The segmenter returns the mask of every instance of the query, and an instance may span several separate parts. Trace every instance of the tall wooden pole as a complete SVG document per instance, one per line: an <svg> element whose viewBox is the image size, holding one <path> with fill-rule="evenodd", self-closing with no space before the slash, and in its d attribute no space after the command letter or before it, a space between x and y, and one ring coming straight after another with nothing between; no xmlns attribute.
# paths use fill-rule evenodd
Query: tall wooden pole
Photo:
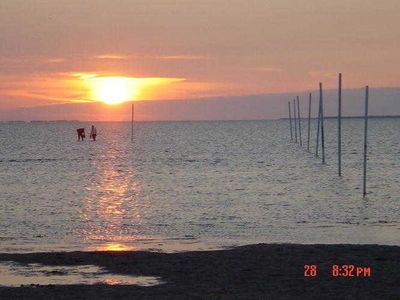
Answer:
<svg viewBox="0 0 400 300"><path fill-rule="evenodd" d="M338 91L338 176L342 176L342 154L341 147L342 149L341 132L342 112L342 75L343 74L339 73L339 79L338 86L339 84Z"/></svg>
<svg viewBox="0 0 400 300"><path fill-rule="evenodd" d="M323 101L322 84L323 83L319 83L320 89L321 108L321 138L322 156L322 164L325 164L325 142L324 125L324 118Z"/></svg>
<svg viewBox="0 0 400 300"><path fill-rule="evenodd" d="M316 147L315 156L318 157L319 147L320 128L321 120L321 93L320 95L318 107L318 113L317 130L316 143Z"/></svg>
<svg viewBox="0 0 400 300"><path fill-rule="evenodd" d="M311 104L312 100L311 96L312 98L311 92L309 95L309 99L308 116L308 126L307 143L307 150L309 153L310 149L310 130L311 114Z"/></svg>
<svg viewBox="0 0 400 300"><path fill-rule="evenodd" d="M369 88L370 87L366 86L365 91L365 109L364 124L365 122L364 129L364 157L363 176L363 196L365 197L367 193L366 189L367 173L367 159L368 135L368 110L369 92Z"/></svg>
<svg viewBox="0 0 400 300"><path fill-rule="evenodd" d="M293 139L293 133L292 124L291 111L290 102L289 100L288 105L289 118L290 126L290 135L292 141Z"/></svg>
<svg viewBox="0 0 400 300"><path fill-rule="evenodd" d="M295 127L294 125L295 131L295 141L297 144L297 125L296 114L296 110L295 99L293 99L293 103L294 119L294 123Z"/></svg>
<svg viewBox="0 0 400 300"><path fill-rule="evenodd" d="M297 96L297 104L298 120L299 134L299 138L300 146L302 146L302 142L301 129L301 118L300 111L299 96Z"/></svg>
<svg viewBox="0 0 400 300"><path fill-rule="evenodd" d="M133 141L134 125L133 127L134 119L134 103L132 103L131 108L131 141Z"/></svg>

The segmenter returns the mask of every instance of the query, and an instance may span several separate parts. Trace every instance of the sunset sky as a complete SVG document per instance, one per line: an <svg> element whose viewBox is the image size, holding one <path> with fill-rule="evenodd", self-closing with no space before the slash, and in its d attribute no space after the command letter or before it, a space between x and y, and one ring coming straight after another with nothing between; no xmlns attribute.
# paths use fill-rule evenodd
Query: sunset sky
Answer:
<svg viewBox="0 0 400 300"><path fill-rule="evenodd" d="M101 101L111 103L116 100L158 100L208 98L224 96L239 96L309 91L316 88L318 81L323 81L326 88L335 88L337 72L345 73L345 88L358 88L368 84L374 87L400 87L400 31L399 20L400 2L396 0L336 0L152 0L1 0L0 8L0 110L4 111L63 104ZM66 119L73 119L75 115L68 115ZM124 90L127 84L132 90ZM33 112L29 118L36 119Z"/></svg>

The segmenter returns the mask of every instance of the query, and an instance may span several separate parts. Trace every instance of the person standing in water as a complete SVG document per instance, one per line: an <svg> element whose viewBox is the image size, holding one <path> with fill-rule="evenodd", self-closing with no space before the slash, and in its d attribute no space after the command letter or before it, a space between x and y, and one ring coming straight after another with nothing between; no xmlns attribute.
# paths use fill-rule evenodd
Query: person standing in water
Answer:
<svg viewBox="0 0 400 300"><path fill-rule="evenodd" d="M96 141L97 131L96 127L93 125L92 125L90 134L90 138L94 139L92 140L95 141Z"/></svg>
<svg viewBox="0 0 400 300"><path fill-rule="evenodd" d="M83 141L85 137L85 129L83 128L78 128L77 131L78 137L78 141L82 140Z"/></svg>

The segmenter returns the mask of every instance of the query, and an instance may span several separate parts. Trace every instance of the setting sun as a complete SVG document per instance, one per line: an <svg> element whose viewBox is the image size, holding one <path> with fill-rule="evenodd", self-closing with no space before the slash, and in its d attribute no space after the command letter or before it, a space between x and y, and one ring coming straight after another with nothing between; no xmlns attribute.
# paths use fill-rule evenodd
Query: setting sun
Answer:
<svg viewBox="0 0 400 300"><path fill-rule="evenodd" d="M124 76L106 76L94 73L74 73L71 75L79 79L77 86L85 90L85 97L86 101L102 102L111 105L115 105L129 101L137 101L160 98L160 95L164 95L167 90L166 86L171 87L171 85L185 81L185 79L181 78L146 77L139 78Z"/></svg>
<svg viewBox="0 0 400 300"><path fill-rule="evenodd" d="M93 98L98 101L101 101L107 104L118 104L127 101L134 100L135 97L138 91L138 85L134 78L124 77L96 77L91 79L91 85L93 92Z"/></svg>

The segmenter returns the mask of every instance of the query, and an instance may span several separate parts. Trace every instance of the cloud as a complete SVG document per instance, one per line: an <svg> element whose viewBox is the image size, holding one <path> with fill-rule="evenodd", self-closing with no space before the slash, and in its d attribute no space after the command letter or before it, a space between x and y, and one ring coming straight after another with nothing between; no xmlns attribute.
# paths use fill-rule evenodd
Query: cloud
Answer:
<svg viewBox="0 0 400 300"><path fill-rule="evenodd" d="M23 65L30 64L40 64L44 63L53 64L61 63L66 61L66 59L62 57L52 57L34 56L30 56L10 57L0 56L0 63L19 64L25 64Z"/></svg>
<svg viewBox="0 0 400 300"><path fill-rule="evenodd" d="M118 60L122 60L127 59L130 57L125 55L111 54L102 54L100 55L99 55L94 56L94 58L101 59Z"/></svg>
<svg viewBox="0 0 400 300"><path fill-rule="evenodd" d="M26 98L39 99L44 100L48 100L52 102L60 102L64 103L79 102L87 102L90 100L72 99L68 97L66 98L51 96L43 94L36 93L22 90L14 90L2 94L5 95L12 96L16 96Z"/></svg>
<svg viewBox="0 0 400 300"><path fill-rule="evenodd" d="M327 71L322 71L310 70L312 71L308 71L307 74L308 76L314 79L322 78L335 79L337 76L337 72Z"/></svg>
<svg viewBox="0 0 400 300"><path fill-rule="evenodd" d="M136 55L131 55L109 54L102 54L100 55L95 55L94 58L99 59L117 60L134 59L144 59L165 60L201 60L208 59L208 57L207 56L197 55L179 55L181 54L173 55Z"/></svg>
<svg viewBox="0 0 400 300"><path fill-rule="evenodd" d="M276 67L258 67L256 68L251 68L251 70L260 72L264 72L279 73L284 72L284 69Z"/></svg>
<svg viewBox="0 0 400 300"><path fill-rule="evenodd" d="M97 77L101 76L99 75L101 74L93 73L76 72L74 73L66 73L66 75L79 78L80 79L89 79Z"/></svg>
<svg viewBox="0 0 400 300"><path fill-rule="evenodd" d="M170 60L202 60L207 59L209 58L205 56L189 55L168 55L164 56L158 56L154 57L155 59Z"/></svg>
<svg viewBox="0 0 400 300"><path fill-rule="evenodd" d="M49 59L44 59L43 62L45 63L52 64L56 64L65 62L67 60L64 58L47 58Z"/></svg>

